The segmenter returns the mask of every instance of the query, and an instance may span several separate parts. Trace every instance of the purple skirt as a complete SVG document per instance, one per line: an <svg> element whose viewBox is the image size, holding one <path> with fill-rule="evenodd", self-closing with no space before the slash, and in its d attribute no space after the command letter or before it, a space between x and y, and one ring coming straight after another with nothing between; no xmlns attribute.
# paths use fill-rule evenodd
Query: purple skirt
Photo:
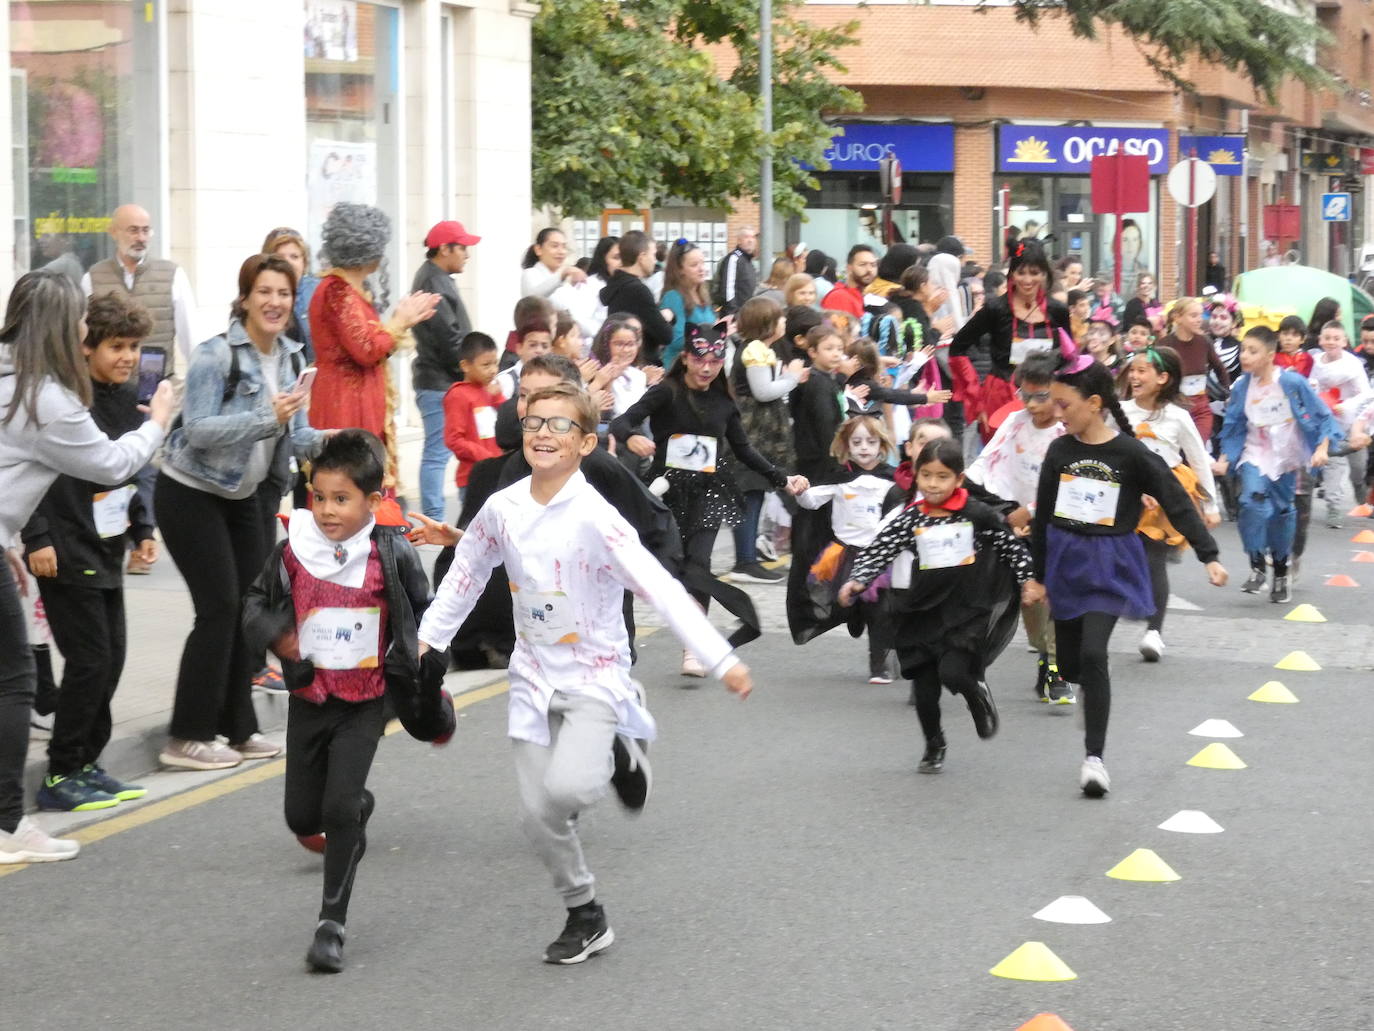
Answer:
<svg viewBox="0 0 1374 1031"><path fill-rule="evenodd" d="M1074 619L1093 611L1133 619L1146 619L1155 613L1150 576L1143 546L1137 533L1117 535L1081 535L1050 525L1047 534L1046 567L1046 588L1053 618L1063 620Z"/></svg>

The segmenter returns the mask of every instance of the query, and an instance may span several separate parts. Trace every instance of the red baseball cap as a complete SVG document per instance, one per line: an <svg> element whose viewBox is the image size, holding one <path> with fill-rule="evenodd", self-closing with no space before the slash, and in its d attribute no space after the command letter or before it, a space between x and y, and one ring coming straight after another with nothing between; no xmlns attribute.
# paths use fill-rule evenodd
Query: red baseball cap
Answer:
<svg viewBox="0 0 1374 1031"><path fill-rule="evenodd" d="M459 221L443 221L434 225L428 233L424 241L426 248L437 248L452 244L467 246L475 245L480 242L481 237L469 233Z"/></svg>

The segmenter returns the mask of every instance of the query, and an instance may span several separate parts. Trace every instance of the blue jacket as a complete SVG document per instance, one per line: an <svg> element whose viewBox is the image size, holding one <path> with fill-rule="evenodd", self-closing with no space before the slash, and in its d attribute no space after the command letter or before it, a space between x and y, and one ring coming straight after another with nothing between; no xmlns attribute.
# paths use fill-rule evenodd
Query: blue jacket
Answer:
<svg viewBox="0 0 1374 1031"><path fill-rule="evenodd" d="M203 342L194 350L186 375L184 404L181 418L168 437L164 459L175 469L229 491L237 490L256 442L276 436L277 442L267 477L284 491L290 483L289 458L293 451L301 461L315 456L323 445L323 433L310 427L305 408L296 413L285 428L278 422L264 385L257 350L240 321L235 318L225 334ZM298 375L290 355L302 351L303 344L280 335L277 340L279 392L289 390ZM237 388L226 402L224 396L231 365L231 347L239 352L239 378Z"/></svg>
<svg viewBox="0 0 1374 1031"><path fill-rule="evenodd" d="M1344 439L1344 435L1328 408L1314 393L1306 379L1291 370L1278 368L1279 381L1304 438L1309 456L1325 440L1329 440L1329 448L1334 450ZM1226 407L1220 440L1222 454L1227 458L1231 470L1235 471L1240 462L1246 440L1248 427L1245 409L1251 375L1245 374L1232 383L1230 397Z"/></svg>

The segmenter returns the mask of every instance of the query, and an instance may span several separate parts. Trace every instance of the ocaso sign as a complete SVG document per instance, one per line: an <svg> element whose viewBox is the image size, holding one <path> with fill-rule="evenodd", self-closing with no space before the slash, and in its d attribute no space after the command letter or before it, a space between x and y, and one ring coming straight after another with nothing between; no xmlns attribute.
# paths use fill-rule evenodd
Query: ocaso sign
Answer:
<svg viewBox="0 0 1374 1031"><path fill-rule="evenodd" d="M1168 130L1120 127L1004 125L998 128L998 171L1034 174L1090 174L1093 157L1121 153L1146 157L1152 174L1166 172L1169 164Z"/></svg>

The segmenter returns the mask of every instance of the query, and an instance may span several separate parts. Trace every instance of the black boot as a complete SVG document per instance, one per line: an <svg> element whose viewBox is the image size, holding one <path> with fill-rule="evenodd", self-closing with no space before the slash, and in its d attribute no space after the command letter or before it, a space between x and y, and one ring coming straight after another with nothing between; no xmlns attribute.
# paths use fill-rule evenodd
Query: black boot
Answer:
<svg viewBox="0 0 1374 1031"><path fill-rule="evenodd" d="M925 774L936 774L942 772L946 750L946 743L943 735L927 740L925 751L918 767L918 772Z"/></svg>

